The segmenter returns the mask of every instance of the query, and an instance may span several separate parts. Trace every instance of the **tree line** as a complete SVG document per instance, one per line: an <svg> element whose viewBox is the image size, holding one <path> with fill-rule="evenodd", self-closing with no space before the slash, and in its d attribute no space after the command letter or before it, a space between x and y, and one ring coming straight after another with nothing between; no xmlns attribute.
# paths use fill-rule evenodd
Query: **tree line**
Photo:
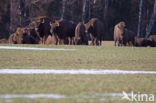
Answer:
<svg viewBox="0 0 156 103"><path fill-rule="evenodd" d="M52 18L61 18L74 21L78 23L80 21L84 22L84 23L88 22L91 18L98 18L103 22L104 26L104 32L106 36L105 40L112 40L113 38L113 33L114 27L118 22L123 21L126 23L126 28L127 28L135 32L135 34L141 37L147 36L145 35L148 34L150 35L155 33L156 32L154 28L156 24L155 21L156 10L154 9L156 4L155 5L155 0L1 0L0 19L1 28L0 31L0 38L8 38L8 37L11 33L15 32L17 27L23 27L29 24L33 19L34 18L38 16L46 16Z"/></svg>

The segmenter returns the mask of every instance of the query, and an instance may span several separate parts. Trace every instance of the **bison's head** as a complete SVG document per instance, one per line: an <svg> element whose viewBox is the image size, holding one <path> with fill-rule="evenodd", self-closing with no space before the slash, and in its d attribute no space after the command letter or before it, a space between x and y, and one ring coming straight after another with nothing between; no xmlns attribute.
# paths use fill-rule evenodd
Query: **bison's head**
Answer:
<svg viewBox="0 0 156 103"><path fill-rule="evenodd" d="M13 41L18 44L21 44L23 39L23 36L26 32L26 28L21 28L19 26L13 36Z"/></svg>
<svg viewBox="0 0 156 103"><path fill-rule="evenodd" d="M123 30L124 29L126 25L125 22L121 21L123 22L119 22L117 25L119 26L117 27Z"/></svg>
<svg viewBox="0 0 156 103"><path fill-rule="evenodd" d="M31 29L35 29L37 33L39 30L39 26L44 23L44 18L46 17L39 17L35 18L29 25L30 30Z"/></svg>
<svg viewBox="0 0 156 103"><path fill-rule="evenodd" d="M60 25L60 22L58 20L54 20L56 21L50 22L50 26L51 26L50 32L53 34L57 33L58 29Z"/></svg>
<svg viewBox="0 0 156 103"><path fill-rule="evenodd" d="M17 28L16 33L19 35L23 35L25 32L25 28Z"/></svg>

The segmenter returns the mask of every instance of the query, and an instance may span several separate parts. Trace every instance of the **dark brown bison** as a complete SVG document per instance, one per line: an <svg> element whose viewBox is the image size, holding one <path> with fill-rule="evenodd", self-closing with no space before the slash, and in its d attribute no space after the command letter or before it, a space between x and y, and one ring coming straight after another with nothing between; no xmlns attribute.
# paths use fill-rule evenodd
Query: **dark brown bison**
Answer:
<svg viewBox="0 0 156 103"><path fill-rule="evenodd" d="M63 44L66 42L64 41L68 39L68 44L73 45L74 44L75 30L76 26L73 22L66 20L55 20L55 22L51 23L51 33L55 35L56 40L56 44Z"/></svg>
<svg viewBox="0 0 156 103"><path fill-rule="evenodd" d="M23 34L22 39L23 37L22 43L25 44L39 44L40 39L35 29L31 28L26 28L26 32Z"/></svg>
<svg viewBox="0 0 156 103"><path fill-rule="evenodd" d="M151 43L149 44L153 47L156 47L156 35L151 35L146 39Z"/></svg>
<svg viewBox="0 0 156 103"><path fill-rule="evenodd" d="M150 40L156 42L156 35L150 35L148 38L148 40Z"/></svg>
<svg viewBox="0 0 156 103"><path fill-rule="evenodd" d="M85 25L81 22L77 24L75 31L75 37L74 42L75 40L75 45L88 45L88 37L86 33L85 34L85 30L86 32Z"/></svg>
<svg viewBox="0 0 156 103"><path fill-rule="evenodd" d="M85 24L87 32L90 34L91 40L91 42L92 40L91 45L101 45L102 44L102 40L104 37L104 28L103 24L100 20L96 18L92 18L92 19L88 21L89 22Z"/></svg>
<svg viewBox="0 0 156 103"><path fill-rule="evenodd" d="M124 29L126 25L125 26L125 22L121 21L123 22L119 22L119 23L115 25L114 30L114 45L116 46L119 45L117 46L122 46L123 44L123 37ZM117 43L117 44L116 45L116 43Z"/></svg>
<svg viewBox="0 0 156 103"><path fill-rule="evenodd" d="M134 46L135 42L135 33L133 31L126 29L124 29L123 36L123 42L124 46Z"/></svg>
<svg viewBox="0 0 156 103"><path fill-rule="evenodd" d="M146 47L148 43L147 39L145 38L139 37L135 37L135 46L142 47Z"/></svg>
<svg viewBox="0 0 156 103"><path fill-rule="evenodd" d="M38 33L42 44L45 44L45 42L48 36L51 35L52 35L50 31L51 27L50 28L50 23L52 20L46 17L44 17L42 18L36 19L36 22L35 20L29 25L34 26L35 26L35 29Z"/></svg>

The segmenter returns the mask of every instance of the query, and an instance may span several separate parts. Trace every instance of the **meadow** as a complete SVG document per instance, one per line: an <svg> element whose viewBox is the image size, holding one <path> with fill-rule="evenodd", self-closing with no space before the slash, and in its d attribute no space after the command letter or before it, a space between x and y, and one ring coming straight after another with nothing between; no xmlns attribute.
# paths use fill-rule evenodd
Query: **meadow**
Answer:
<svg viewBox="0 0 156 103"><path fill-rule="evenodd" d="M33 99L27 98L13 98L8 101L11 103L131 103L128 101L121 101L120 97L117 98L109 96L106 97L102 94L111 93L122 93L122 90L130 94L132 90L136 93L140 92L141 93L154 94L156 97L156 75L152 74L118 74L96 75L84 75L76 74L78 75L64 74L4 74L0 74L0 95L9 94L39 94L41 93L48 94L52 93L57 94L61 94L67 97L62 99L40 98ZM51 51L43 50L45 51L31 50L10 50L0 49L0 68L3 69L57 69L57 70L62 69L104 69L102 70L108 69L112 70L116 69L123 70L133 70L156 71L156 48L146 47L116 47L112 46L112 42L106 42L104 46L68 46L64 45L60 46L50 45L25 45L21 44L17 45L1 44L0 46L12 46L25 47L48 48L56 48L75 49L72 51ZM6 99L0 97L0 103L6 103ZM154 101L149 103L155 103Z"/></svg>

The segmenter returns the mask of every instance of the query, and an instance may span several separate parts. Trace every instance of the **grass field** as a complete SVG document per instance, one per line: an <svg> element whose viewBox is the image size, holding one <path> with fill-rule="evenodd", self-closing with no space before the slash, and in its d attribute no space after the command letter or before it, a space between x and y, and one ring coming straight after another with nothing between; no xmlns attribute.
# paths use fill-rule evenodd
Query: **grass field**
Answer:
<svg viewBox="0 0 156 103"><path fill-rule="evenodd" d="M130 92L133 91L137 93L138 91L142 93L147 93L151 94L151 93L156 95L156 80L155 82L156 75L0 75L0 93L3 94L19 94L48 93L65 94L68 98L65 99L65 103L69 103L70 99L72 101L80 101L77 103L85 103L91 101L97 101L93 103L99 103L97 102L103 103L102 101L98 101L100 97L89 98L85 98L85 96L94 95L95 94L112 93L122 93L122 91ZM108 103L117 103L110 98L109 100L113 101ZM62 103L64 103L63 100L56 100ZM30 103L35 103L30 100L29 99ZM42 99L47 101L49 100L47 99ZM50 100L53 101L55 100Z"/></svg>
<svg viewBox="0 0 156 103"><path fill-rule="evenodd" d="M113 99L112 97L108 97L107 100L103 100L102 94L107 93L122 93L122 91L127 91L125 92L129 93L133 90L136 94L138 92L150 94L154 94L156 97L156 75L147 75L143 74L127 75L124 74L120 75L110 75L112 74L106 75L76 75L58 74L60 75L52 74L46 74L24 75L17 75L13 74L13 75L4 74L0 76L0 94L32 94L47 93L62 94L68 97L67 98L61 99L53 99L41 98L37 99L17 98L12 99L8 102L13 103L131 103L128 101L121 101L119 97L119 99ZM12 46L32 47L49 48L60 48L77 49L74 51L46 51L24 50L8 50L0 49L0 68L12 68L23 69L21 68L29 69L33 68L50 69L110 69L131 70L135 70L156 71L156 48L152 48L148 47L144 48L130 47L113 47L111 42L106 42L104 46L99 46L95 47L91 46L61 46L41 45L10 45ZM6 103L6 100L1 98L0 103ZM11 46L6 43L5 46ZM149 103L155 103L154 101Z"/></svg>
<svg viewBox="0 0 156 103"><path fill-rule="evenodd" d="M53 48L51 47L58 48L68 48L77 49L74 51L47 51L17 50L0 50L0 68L32 68L59 69L63 68L64 69L79 69L83 68L88 69L92 68L101 69L112 69L133 70L156 70L156 48L152 48L148 47L148 48L127 47L123 47L103 46L96 47L90 46L54 46L38 45L34 45L32 46L35 47L46 47ZM33 45L21 45L21 46L25 46L29 47Z"/></svg>

